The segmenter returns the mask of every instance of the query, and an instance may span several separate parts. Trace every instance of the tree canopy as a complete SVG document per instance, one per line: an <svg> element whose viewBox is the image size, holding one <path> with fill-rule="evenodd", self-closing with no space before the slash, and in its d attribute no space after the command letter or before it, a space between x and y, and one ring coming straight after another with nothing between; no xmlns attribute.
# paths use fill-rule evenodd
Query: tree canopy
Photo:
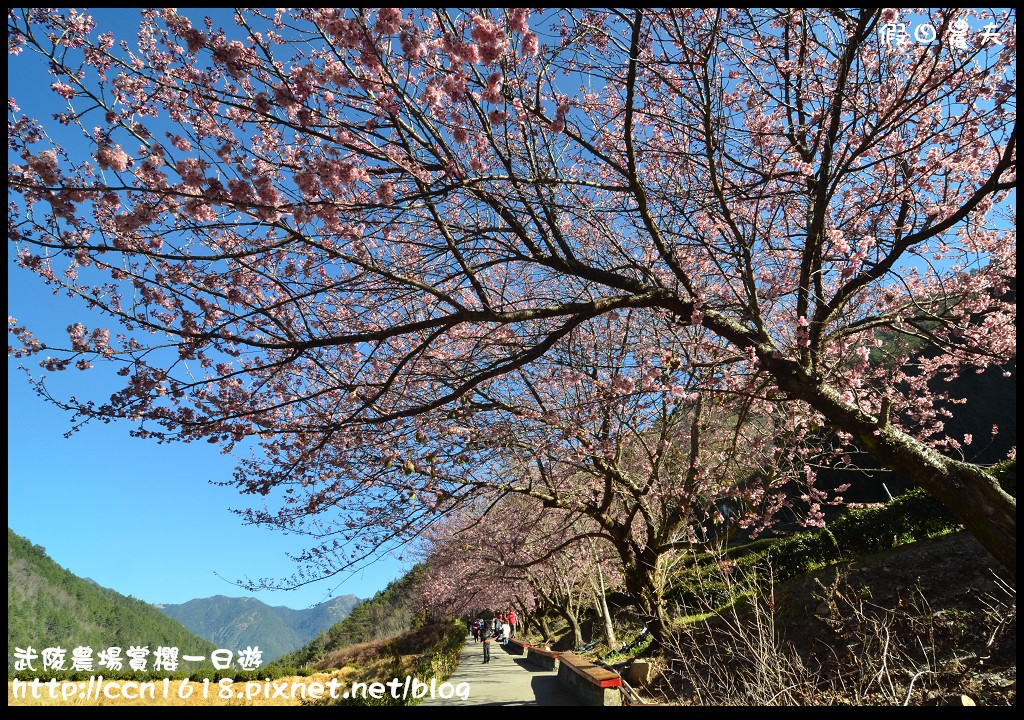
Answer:
<svg viewBox="0 0 1024 720"><path fill-rule="evenodd" d="M505 485L509 433L487 432L514 418L541 431L553 393L578 382L589 409L611 397L729 408L742 449L791 454L827 430L942 499L1006 567L1015 567L1015 502L990 475L958 454L967 439L946 434L941 381L1015 358L1015 302L1004 299L1015 274L1015 16L949 10L919 17L937 29L934 43L888 43L885 29L902 19L895 9L824 10L509 11L291 10L237 12L229 28L168 9L142 11L137 38L117 38L80 13L33 9L9 12L9 47L19 62L46 62L67 109L51 122L23 114L11 99L9 236L21 265L110 318L110 328L69 321L67 341L40 338L11 318L14 356L39 355L47 373L113 362L124 386L108 398L56 397L37 376L39 392L84 418L129 418L140 437L259 443L233 481L243 493L276 498L278 509L259 498L247 518L308 532L320 539L303 560L331 573L395 538L413 536L484 488ZM588 407L558 405L563 443L584 433ZM1001 40L960 42L958 27L990 20ZM758 447L751 428L768 417L789 425ZM932 348L930 355L890 342L891 358L876 355L893 334ZM589 374L571 360L580 346L595 348ZM614 367L599 362L626 344ZM659 427L650 417L637 437Z"/></svg>

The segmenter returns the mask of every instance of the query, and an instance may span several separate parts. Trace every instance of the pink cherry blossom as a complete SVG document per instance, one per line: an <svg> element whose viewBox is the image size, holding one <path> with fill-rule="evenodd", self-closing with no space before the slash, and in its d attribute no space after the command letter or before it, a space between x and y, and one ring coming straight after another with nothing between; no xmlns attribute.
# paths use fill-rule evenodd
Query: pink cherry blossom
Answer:
<svg viewBox="0 0 1024 720"><path fill-rule="evenodd" d="M96 151L96 160L100 167L104 169L111 169L117 172L122 172L126 170L131 162L131 158L123 150L120 145L101 144Z"/></svg>
<svg viewBox="0 0 1024 720"><path fill-rule="evenodd" d="M494 495L544 486L545 524L574 513L615 534L624 580L647 558L621 504L599 515L607 477L651 479L645 500L678 515L672 548L710 543L727 523L758 533L798 505L807 524L819 524L827 502L813 468L870 453L876 463L932 491L1008 568L1015 565L1015 504L980 467L963 461L961 402L946 380L987 372L1012 374L1015 360L1015 54L1011 15L994 20L1006 43L968 56L913 44L900 52L880 51L877 27L903 18L896 9L853 9L847 18L819 9L707 13L675 8L600 12L300 9L239 12L234 22L198 27L172 9L140 11L135 29L96 34L95 19L74 10L37 9L9 12L10 72L49 73L61 107L57 119L34 97L9 99L9 235L14 263L105 321L112 339L99 344L85 328L45 340L19 328L9 352L50 372L111 360L125 368L114 393L57 400L91 418L133 418L139 437L254 447L230 484L252 501L246 521L284 527L307 521L322 534L300 558L312 574L334 574L392 543L411 541L441 516L474 517ZM799 494L783 492L774 479L802 484Z"/></svg>

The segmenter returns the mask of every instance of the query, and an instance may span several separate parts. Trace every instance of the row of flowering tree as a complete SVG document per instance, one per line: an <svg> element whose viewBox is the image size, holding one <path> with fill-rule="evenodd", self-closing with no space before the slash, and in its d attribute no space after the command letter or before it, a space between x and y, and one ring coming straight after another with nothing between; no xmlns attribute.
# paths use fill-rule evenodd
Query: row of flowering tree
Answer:
<svg viewBox="0 0 1024 720"><path fill-rule="evenodd" d="M605 593L618 587L618 569L606 546L594 540L600 536L577 517L551 512L536 501L512 496L473 513L469 507L428 533L420 549L426 560L426 576L420 588L421 604L431 614L471 616L481 609L517 610L521 626L533 626L547 638L555 637L549 622L552 617L565 620L575 648L583 644L582 620L592 608L604 620L606 641L613 646L615 635Z"/></svg>
<svg viewBox="0 0 1024 720"><path fill-rule="evenodd" d="M513 383L489 383L448 413L450 425L421 430L410 445L409 478L419 478L425 493L441 493L443 510L463 513L467 498L517 498L533 501L563 522L584 519L588 529L579 537L596 538L616 555L616 573L638 612L658 636L667 621L666 594L671 565L683 550L721 543L738 527L755 531L774 523L782 510L814 525L821 522L822 504L838 499L816 486L811 461L819 460L823 450L801 443L800 414L772 415L778 406L761 398L758 376L736 377L730 363L714 362L697 330L660 327L639 310L607 315L556 344L543 358L518 372ZM665 354L651 338L672 338L680 356ZM503 509L496 523L502 524L509 513ZM673 336L678 332L692 336L688 339Z"/></svg>
<svg viewBox="0 0 1024 720"><path fill-rule="evenodd" d="M221 24L165 9L143 11L136 37L119 39L82 13L31 9L8 14L11 64L45 62L65 109L52 120L25 115L10 99L9 232L20 265L79 300L100 325L69 317L67 341L40 337L11 319L14 356L39 355L47 373L111 362L123 384L108 397L54 395L38 373L35 387L80 419L129 419L137 436L250 446L233 483L256 501L246 517L313 536L299 582L340 571L496 493L530 496L552 511L581 514L596 523L621 560L625 587L654 622L663 616L658 555L718 536L734 525L768 523L783 500L778 485L799 476L813 521L823 500L810 462L859 448L940 498L1008 569L1015 568L1015 500L981 467L965 462L943 425L943 380L1015 358L1015 304L1003 299L1015 275L1015 16L952 10L922 15L938 32L934 44L887 43L884 28L905 19L895 9L559 11L241 10ZM953 42L953 27L984 20L1000 31L1001 42ZM886 346L896 356L878 359L882 338L913 338ZM825 434L839 446L814 448Z"/></svg>

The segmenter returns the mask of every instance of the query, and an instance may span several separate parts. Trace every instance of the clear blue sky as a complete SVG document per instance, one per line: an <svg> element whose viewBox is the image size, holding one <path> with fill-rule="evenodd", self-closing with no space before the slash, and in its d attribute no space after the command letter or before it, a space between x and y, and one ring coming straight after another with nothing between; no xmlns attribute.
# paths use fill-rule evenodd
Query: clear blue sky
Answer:
<svg viewBox="0 0 1024 720"><path fill-rule="evenodd" d="M8 359L8 526L42 547L57 563L100 584L149 602L180 603L199 596L250 594L230 582L243 577L286 577L296 569L285 553L302 549L302 539L269 529L246 526L230 510L249 502L230 488L213 487L208 481L229 480L235 463L207 443L161 445L129 436L130 424L92 424L65 440L71 416L35 396L18 367L22 362L34 367L40 358ZM92 326L80 303L56 295L31 274L13 265L14 247L8 243L8 313L45 339L67 342L66 326L79 321ZM405 565L388 558L351 577L344 575L289 592L264 592L254 595L268 604L303 608L337 595L350 593L367 598L403 572ZM15 98L23 113L44 121L61 107L44 66L26 53L9 59L8 96ZM70 370L52 376L64 393L104 399L113 389L98 372ZM137 14L120 10L89 10L97 23L96 33L112 30L118 39L134 40ZM189 11L193 18L224 11Z"/></svg>

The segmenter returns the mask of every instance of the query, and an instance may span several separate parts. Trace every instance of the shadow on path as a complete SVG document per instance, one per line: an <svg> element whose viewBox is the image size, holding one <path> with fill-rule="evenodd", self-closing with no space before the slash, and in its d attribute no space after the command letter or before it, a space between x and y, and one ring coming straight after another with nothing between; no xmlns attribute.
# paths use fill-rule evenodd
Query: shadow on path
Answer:
<svg viewBox="0 0 1024 720"><path fill-rule="evenodd" d="M557 673L541 669L526 662L525 658L511 656L497 643L492 643L490 663L484 664L482 645L468 639L461 653L459 666L447 682L456 687L461 683L469 683L469 697L465 701L456 695L452 699L428 698L422 703L429 706L452 705L532 705L561 706L580 705L579 701L557 681Z"/></svg>

